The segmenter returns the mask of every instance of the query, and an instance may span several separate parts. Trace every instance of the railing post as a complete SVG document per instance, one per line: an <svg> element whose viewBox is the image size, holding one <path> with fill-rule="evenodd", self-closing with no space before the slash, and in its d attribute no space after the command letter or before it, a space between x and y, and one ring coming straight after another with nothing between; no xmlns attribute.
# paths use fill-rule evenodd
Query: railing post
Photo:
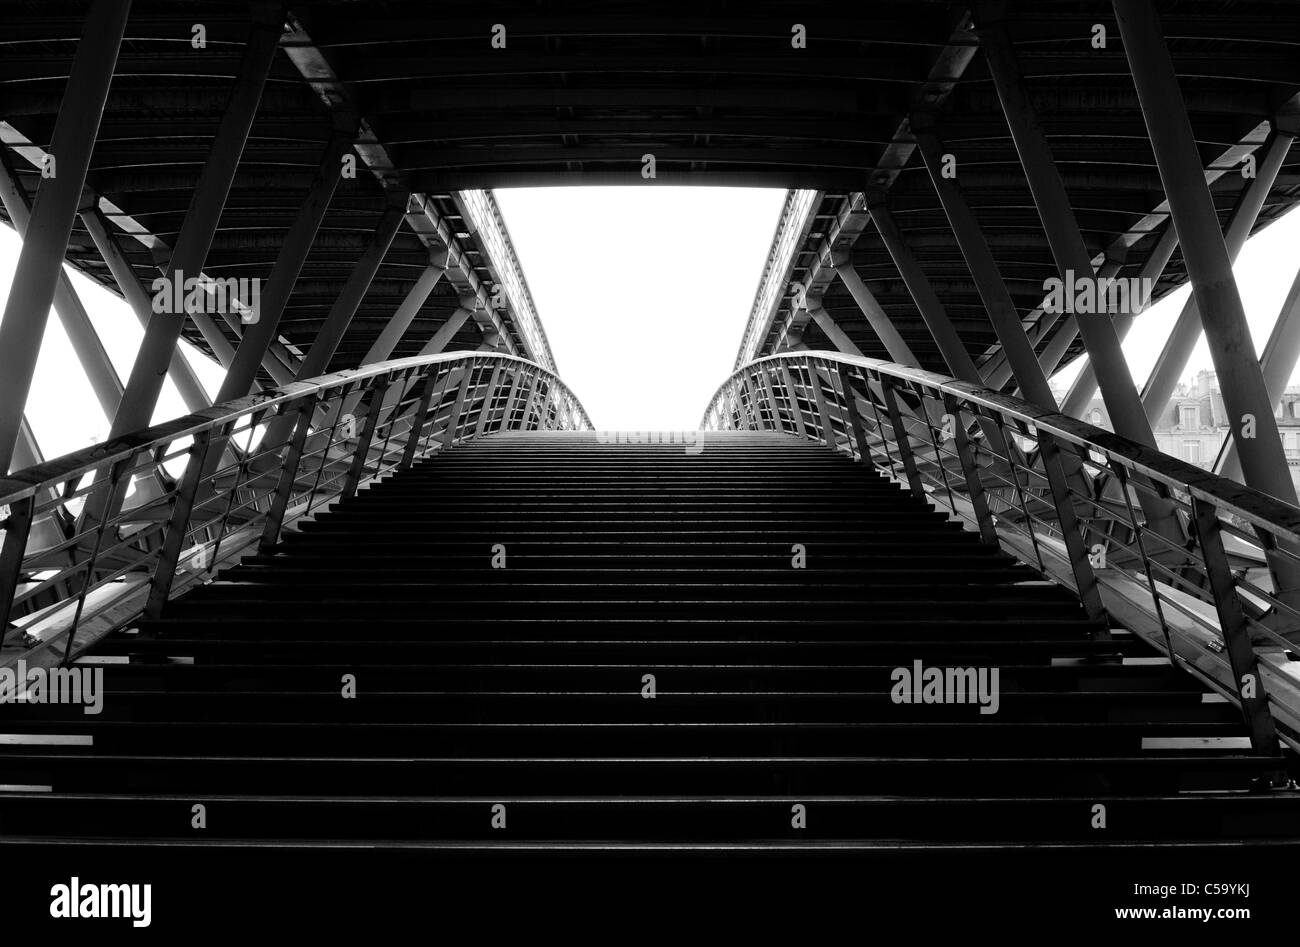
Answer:
<svg viewBox="0 0 1300 947"><path fill-rule="evenodd" d="M761 405L757 399L755 392L756 384L751 382L748 371L742 379L745 398L741 402L747 406L747 412L749 416L752 430L767 430L766 424L762 415Z"/></svg>
<svg viewBox="0 0 1300 947"><path fill-rule="evenodd" d="M31 527L34 520L36 497L33 495L9 504L9 514L5 521L5 536L3 545L0 549L0 620L5 628L9 628L14 598L16 594Z"/></svg>
<svg viewBox="0 0 1300 947"><path fill-rule="evenodd" d="M910 436L904 424L891 381L882 373L879 378L880 385L895 443L903 465L909 488L914 495L923 500L927 499L910 444ZM860 429L860 423L856 419L855 412L855 435ZM846 391L846 396L851 397L851 393ZM845 371L841 365L842 377ZM883 429L881 435L884 440Z"/></svg>
<svg viewBox="0 0 1300 947"><path fill-rule="evenodd" d="M1280 748L1262 679L1222 540L1217 511L1214 505L1193 494L1191 504L1205 570L1210 583L1236 691L1246 725L1249 729L1254 754L1264 756L1280 756Z"/></svg>
<svg viewBox="0 0 1300 947"><path fill-rule="evenodd" d="M154 620L160 616L169 596L179 559L189 527L191 516L213 432L209 429L196 434L189 452L183 476L177 488L164 539L150 584L150 594L143 615Z"/></svg>
<svg viewBox="0 0 1300 947"><path fill-rule="evenodd" d="M757 370L756 386L760 393L760 398L767 403L773 431L784 432L784 423L781 416L772 377L768 371L768 366L766 363Z"/></svg>
<svg viewBox="0 0 1300 947"><path fill-rule="evenodd" d="M786 390L797 433L802 439L807 437L803 415L793 377L786 362L781 362L780 369L783 384Z"/></svg>
<svg viewBox="0 0 1300 947"><path fill-rule="evenodd" d="M555 392L554 387L554 383L551 379L547 379L547 385L546 392L542 399L539 411L538 426L537 430L549 430L549 421L550 409Z"/></svg>
<svg viewBox="0 0 1300 947"><path fill-rule="evenodd" d="M498 386L502 371L501 365L497 365L494 369L489 381L475 429L475 437L482 436L487 423L490 417L490 412L495 393Z"/></svg>
<svg viewBox="0 0 1300 947"><path fill-rule="evenodd" d="M864 463L870 463L870 452L864 427L857 409L856 400L853 390L849 368L842 363L838 363L838 372L840 379L844 405L842 417L847 421L846 428L852 432L853 441L856 445Z"/></svg>
<svg viewBox="0 0 1300 947"><path fill-rule="evenodd" d="M277 543L285 514L297 477L307 437L317 406L317 399L313 397L304 398L298 414L286 457L281 467L280 475L266 519L259 547L260 553L269 553Z"/></svg>
<svg viewBox="0 0 1300 947"><path fill-rule="evenodd" d="M954 396L944 393L943 398L945 412L953 417L953 436L968 492L968 498L974 512L983 543L999 549L1000 544L977 467L972 456L971 443L961 416L961 411Z"/></svg>
<svg viewBox="0 0 1300 947"><path fill-rule="evenodd" d="M347 499L353 496L358 488L382 408L385 393L389 385L389 379L385 376L377 379L365 397L366 415L364 426L359 438L346 479L340 494L340 499Z"/></svg>
<svg viewBox="0 0 1300 947"><path fill-rule="evenodd" d="M408 469L413 465L420 438L428 421L434 394L438 387L439 373L436 366L427 375L418 405L414 413L412 425L398 469Z"/></svg>
<svg viewBox="0 0 1300 947"><path fill-rule="evenodd" d="M837 450L837 442L828 410L820 372L813 359L808 359L808 368L810 380L819 414L820 422L824 435L823 439L827 446Z"/></svg>
<svg viewBox="0 0 1300 947"><path fill-rule="evenodd" d="M524 370L516 365L516 370L513 376L509 395L507 401L501 430L511 430L511 420L522 384L524 375Z"/></svg>
<svg viewBox="0 0 1300 947"><path fill-rule="evenodd" d="M444 451L450 448L455 443L455 435L460 416L467 393L471 376L473 372L473 364L464 366L462 376L456 399L453 404L443 436L441 447Z"/></svg>
<svg viewBox="0 0 1300 947"><path fill-rule="evenodd" d="M1040 431L1038 435L1039 451L1050 486L1057 515L1081 602L1089 618L1098 621L1104 620L1106 614L1084 539L1081 533L1059 447L1054 438ZM1094 636L1100 640L1109 639L1108 629ZM1025 525L1032 532L1033 522L1028 520Z"/></svg>

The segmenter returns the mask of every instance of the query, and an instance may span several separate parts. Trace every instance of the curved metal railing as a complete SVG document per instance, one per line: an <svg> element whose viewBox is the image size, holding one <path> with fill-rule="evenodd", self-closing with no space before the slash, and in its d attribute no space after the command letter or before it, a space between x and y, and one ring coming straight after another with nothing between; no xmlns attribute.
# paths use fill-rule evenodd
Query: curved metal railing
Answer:
<svg viewBox="0 0 1300 947"><path fill-rule="evenodd" d="M464 440L501 430L592 429L584 407L554 373L532 362L505 354L457 352L389 361L311 379L219 405L0 478L0 617L5 618L5 645L36 657L60 644L64 663L101 635L144 614L156 615L173 590L210 578L215 568L256 544L265 551L276 543L285 525L355 491L362 484Z"/></svg>
<svg viewBox="0 0 1300 947"><path fill-rule="evenodd" d="M701 430L747 429L780 431L820 441L864 461L979 532L985 542L1000 547L1077 592L1086 611L1098 621L1098 636L1109 636L1107 617L1150 639L1177 664L1192 671L1242 707L1257 753L1278 753L1276 721L1289 742L1300 740L1300 676L1291 657L1300 641L1300 591L1288 585L1300 564L1300 509L1089 424L977 386L906 366L831 352L805 350L758 359L738 369L718 388L701 421ZM1156 523L1151 510L1164 510L1163 522Z"/></svg>

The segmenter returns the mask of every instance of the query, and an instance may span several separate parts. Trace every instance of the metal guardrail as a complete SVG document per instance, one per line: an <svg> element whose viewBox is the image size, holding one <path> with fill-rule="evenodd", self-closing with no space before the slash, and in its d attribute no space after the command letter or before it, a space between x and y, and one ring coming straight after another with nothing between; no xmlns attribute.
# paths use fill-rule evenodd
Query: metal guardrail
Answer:
<svg viewBox="0 0 1300 947"><path fill-rule="evenodd" d="M21 639L23 618L71 608L61 660L71 660L78 626L92 616L86 605L97 591L130 577L148 576L148 601L134 613L156 616L168 598L178 571L217 562L223 542L254 539L264 551L275 545L288 515L303 517L335 499L350 497L361 484L412 464L414 460L473 437L500 430L592 429L584 407L553 373L532 362L505 354L459 352L389 361L300 382L216 406L0 478L0 617L6 618L6 645Z"/></svg>
<svg viewBox="0 0 1300 947"><path fill-rule="evenodd" d="M1045 574L1074 586L1087 613L1097 620L1097 637L1110 637L1102 593L1117 577L1142 584L1171 662L1206 678L1172 639L1199 627L1212 650L1225 652L1232 676L1208 681L1241 707L1255 753L1280 754L1276 720L1295 720L1295 694L1271 693L1260 673L1260 657L1291 656L1300 640L1300 603L1293 593L1275 591L1267 578L1251 578L1233 565L1224 543L1228 539L1236 557L1277 564L1300 561L1300 509L1089 424L952 378L868 358L807 350L766 357L742 366L719 387L700 422L703 430L747 429L780 431L820 441L870 464L917 495L960 518L989 544L1008 550ZM1172 507L1175 532L1145 520L1146 500ZM1068 564L1068 571L1053 570L1052 562Z"/></svg>

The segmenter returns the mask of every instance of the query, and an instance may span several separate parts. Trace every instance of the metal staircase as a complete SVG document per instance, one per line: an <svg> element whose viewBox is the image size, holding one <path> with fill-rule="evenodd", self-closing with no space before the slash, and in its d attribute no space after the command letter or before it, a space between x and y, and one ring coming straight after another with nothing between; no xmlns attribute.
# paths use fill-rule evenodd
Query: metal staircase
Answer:
<svg viewBox="0 0 1300 947"><path fill-rule="evenodd" d="M1074 598L893 484L823 446L775 433L709 433L696 453L680 444L609 444L585 432L500 432L415 465L342 500L267 552L171 602L160 617L106 639L81 661L104 666L107 700L100 716L63 706L10 706L7 730L63 743L0 747L7 779L53 790L0 794L1 845L18 846L61 840L100 845L301 850L350 844L452 853L679 849L867 852L1238 844L1259 838L1300 847L1300 793L1249 791L1277 762L1250 753L1241 714L1123 631L1106 638ZM972 702L896 703L896 670L921 667L998 669L995 714ZM192 827L192 806L205 806L206 827Z"/></svg>

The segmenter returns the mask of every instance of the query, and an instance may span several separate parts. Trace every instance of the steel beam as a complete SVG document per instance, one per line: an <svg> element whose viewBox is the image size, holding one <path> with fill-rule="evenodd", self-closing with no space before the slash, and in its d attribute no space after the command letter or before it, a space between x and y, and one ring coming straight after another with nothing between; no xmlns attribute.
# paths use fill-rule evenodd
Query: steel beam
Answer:
<svg viewBox="0 0 1300 947"><path fill-rule="evenodd" d="M1143 390L1142 399L1147 416L1154 426L1164 412L1202 334L1202 317L1197 295L1195 291L1185 304L1176 321ZM1263 161L1259 162L1255 179L1245 188L1232 212L1223 240L1230 266L1234 264L1250 235L1294 139L1290 133L1275 130L1266 146ZM1218 232L1216 212L1215 223Z"/></svg>
<svg viewBox="0 0 1300 947"><path fill-rule="evenodd" d="M1217 214L1199 162L1197 147L1156 13L1148 0L1112 0L1133 77L1199 309L1244 472L1246 484L1294 505L1296 493L1287 464L1233 272L1229 250L1219 228ZM1254 415L1253 436L1243 437L1244 417ZM1295 583L1282 586L1287 589L1300 588L1300 570L1295 570Z"/></svg>
<svg viewBox="0 0 1300 947"><path fill-rule="evenodd" d="M121 381L65 269L59 268L53 305L105 417L112 418L123 391ZM4 149L0 146L0 202L7 211L10 221L20 238L25 238L30 220L30 203L18 182Z"/></svg>
<svg viewBox="0 0 1300 947"><path fill-rule="evenodd" d="M1090 278L1094 275L1092 259L1076 222L1069 199L1027 91L1005 26L988 18L995 9L984 3L977 5L977 32L1022 166L1061 277L1068 282L1069 273ZM1110 318L1083 318L1078 324L1116 433L1153 448L1156 444Z"/></svg>
<svg viewBox="0 0 1300 947"><path fill-rule="evenodd" d="M355 265L297 369L295 380L311 378L326 371L331 360L367 292L405 217L408 193L390 192L388 205L383 212L367 246Z"/></svg>
<svg viewBox="0 0 1300 947"><path fill-rule="evenodd" d="M911 367L919 367L919 362L852 265L848 254L836 254L832 260L832 265L873 330L888 352L892 361Z"/></svg>
<svg viewBox="0 0 1300 947"><path fill-rule="evenodd" d="M1219 229L1218 217L1199 163L1197 147L1156 12L1148 0L1113 0L1117 21L1165 190L1211 353L1246 484L1294 506L1296 493L1233 273L1228 247ZM1300 598L1300 567L1287 550L1266 550L1277 598L1293 606ZM1248 419L1254 421L1246 435Z"/></svg>
<svg viewBox="0 0 1300 947"><path fill-rule="evenodd" d="M1089 360L1085 358L1079 372L1061 404L1061 412L1069 416L1081 418L1096 392L1096 376ZM1177 244L1177 230L1170 222L1150 252L1138 275L1141 285L1154 285L1160 278ZM1115 329L1121 344L1132 327L1136 313L1127 312L1115 315ZM1071 341L1077 333L1076 324L1071 331Z"/></svg>
<svg viewBox="0 0 1300 947"><path fill-rule="evenodd" d="M1068 284L1072 274L1093 279L1092 259L1071 208L1069 198L1027 90L1005 25L999 20L1000 4L976 3L976 30L1024 173L1061 278ZM1109 314L1099 314L1078 319L1079 330L1098 379L1099 387L1115 433L1154 449L1155 441ZM1177 544L1183 541L1185 532L1170 500L1143 489L1138 494L1149 527ZM1203 178L1198 158L1197 174Z"/></svg>
<svg viewBox="0 0 1300 947"><path fill-rule="evenodd" d="M1040 369L1045 377L1050 377L1056 371L1068 350L1079 334L1078 317L1073 314L1069 314L1038 357ZM1134 313L1130 311L1116 311L1107 314L1114 324L1116 336L1121 343L1131 325ZM1112 279L1120 273L1124 263L1108 258L1096 272L1099 286L1104 285L1101 281Z"/></svg>
<svg viewBox="0 0 1300 947"><path fill-rule="evenodd" d="M441 353L464 324L474 314L474 306L478 300L462 299L459 306L421 349L418 354L424 356Z"/></svg>
<svg viewBox="0 0 1300 947"><path fill-rule="evenodd" d="M820 300L808 300L808 311L810 315L831 343L838 351L858 356L864 355L861 351L835 322L833 318L821 307Z"/></svg>
<svg viewBox="0 0 1300 947"><path fill-rule="evenodd" d="M196 185L163 277L170 281L180 274L196 277L202 272L243 151L280 38L284 18L279 4L259 4L231 94ZM183 328L185 314L158 313L150 319L109 436L116 436L147 427L156 405L168 365Z"/></svg>
<svg viewBox="0 0 1300 947"><path fill-rule="evenodd" d="M89 9L77 48L49 150L54 162L54 176L43 177L36 193L27 230L0 325L0 470L7 471L16 445L50 309L56 293L60 275L131 4L130 0L96 0Z"/></svg>
<svg viewBox="0 0 1300 947"><path fill-rule="evenodd" d="M341 159L353 149L357 126L355 116L340 115L325 148L313 178L266 283L256 322L248 325L229 369L215 399L217 403L247 396L255 379L259 365L275 338L279 322L303 266L310 252L312 243L342 177Z"/></svg>
<svg viewBox="0 0 1300 947"><path fill-rule="evenodd" d="M387 360L401 339L447 269L447 255L444 250L436 261L431 253L431 263L421 274L360 362L363 365Z"/></svg>
<svg viewBox="0 0 1300 947"><path fill-rule="evenodd" d="M81 211L82 221L114 278L126 302L146 330L152 314L151 300L113 237L108 224L96 206ZM210 405L210 399L204 387L182 352L177 348L169 358L168 375L176 386L188 411L192 413Z"/></svg>
<svg viewBox="0 0 1300 947"><path fill-rule="evenodd" d="M886 248L952 375L971 384L982 385L981 377L963 342L948 317L946 311L925 274L916 260L893 219L882 192L874 190L867 195L867 210Z"/></svg>
<svg viewBox="0 0 1300 947"><path fill-rule="evenodd" d="M1017 307L1001 276L995 259L979 224L955 179L945 177L942 173L944 146L934 126L934 116L929 113L916 113L912 120L912 128L922 159L988 315L1013 373L1026 399L1054 412L1057 406L1046 376L1025 333Z"/></svg>
<svg viewBox="0 0 1300 947"><path fill-rule="evenodd" d="M1260 364L1270 402L1275 405L1280 402L1300 356L1300 272L1297 272L1280 313L1275 323L1260 360ZM1228 438L1221 449L1214 469L1222 476L1240 480L1242 471L1233 440Z"/></svg>
<svg viewBox="0 0 1300 947"><path fill-rule="evenodd" d="M312 378L325 372L391 245L405 217L407 196L404 192L392 192L389 204L381 215L367 248L357 262L316 335L307 353L298 365L293 379L299 381ZM272 420L263 439L264 446L276 445L288 440L294 424L294 415L285 413ZM400 396L400 386L395 386L391 394Z"/></svg>

